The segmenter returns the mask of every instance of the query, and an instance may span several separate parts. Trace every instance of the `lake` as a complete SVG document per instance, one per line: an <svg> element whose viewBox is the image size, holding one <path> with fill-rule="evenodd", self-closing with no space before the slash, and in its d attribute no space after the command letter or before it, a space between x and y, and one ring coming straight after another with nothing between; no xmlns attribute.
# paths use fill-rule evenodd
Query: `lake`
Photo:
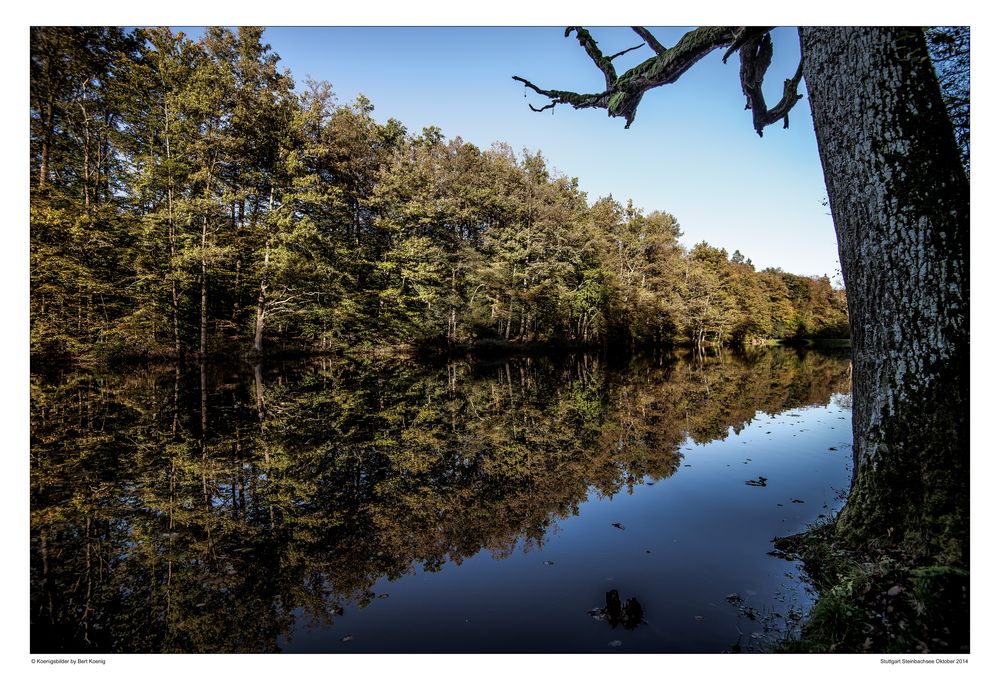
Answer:
<svg viewBox="0 0 1000 680"><path fill-rule="evenodd" d="M31 375L31 652L328 653L445 652L713 653L765 651L795 633L815 600L798 564L776 552L771 540L828 520L843 505L851 474L850 352L769 348L750 351L618 357L583 353L424 362L367 355L231 366L143 367L107 372L51 372Z"/></svg>

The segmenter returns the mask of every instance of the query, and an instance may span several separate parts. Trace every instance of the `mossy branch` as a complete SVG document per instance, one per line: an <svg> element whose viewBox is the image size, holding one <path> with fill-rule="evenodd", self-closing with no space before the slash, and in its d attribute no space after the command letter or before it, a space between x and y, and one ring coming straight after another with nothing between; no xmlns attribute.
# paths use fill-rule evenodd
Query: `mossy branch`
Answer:
<svg viewBox="0 0 1000 680"><path fill-rule="evenodd" d="M539 112L549 109L560 103L569 104L575 108L606 108L608 92L592 94L580 94L568 91L542 89L524 78L517 76L513 76L514 80L521 82L527 87L552 100L551 104L538 108L529 104L530 108L534 111Z"/></svg>

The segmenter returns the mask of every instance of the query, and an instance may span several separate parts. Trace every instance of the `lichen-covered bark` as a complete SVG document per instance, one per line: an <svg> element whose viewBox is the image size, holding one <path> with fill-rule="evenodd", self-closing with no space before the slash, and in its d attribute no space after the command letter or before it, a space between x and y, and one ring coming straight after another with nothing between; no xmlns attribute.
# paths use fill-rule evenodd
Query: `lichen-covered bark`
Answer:
<svg viewBox="0 0 1000 680"><path fill-rule="evenodd" d="M968 563L969 403L969 188L920 29L873 27L801 28L804 73L836 230L851 319L854 368L854 438L855 478L850 498L837 524L842 536L920 552L941 561Z"/></svg>

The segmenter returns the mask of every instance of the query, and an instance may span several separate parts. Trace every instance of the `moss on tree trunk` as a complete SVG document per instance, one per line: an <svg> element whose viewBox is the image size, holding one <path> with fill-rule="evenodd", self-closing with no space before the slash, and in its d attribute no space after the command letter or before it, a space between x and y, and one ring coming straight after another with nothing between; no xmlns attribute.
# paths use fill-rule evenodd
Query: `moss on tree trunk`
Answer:
<svg viewBox="0 0 1000 680"><path fill-rule="evenodd" d="M968 559L969 391L969 286L967 270L969 215L969 187L919 28L801 28L804 72L837 235L850 312L854 369L854 486L838 524L838 535L856 545L901 550L941 563L966 564Z"/></svg>

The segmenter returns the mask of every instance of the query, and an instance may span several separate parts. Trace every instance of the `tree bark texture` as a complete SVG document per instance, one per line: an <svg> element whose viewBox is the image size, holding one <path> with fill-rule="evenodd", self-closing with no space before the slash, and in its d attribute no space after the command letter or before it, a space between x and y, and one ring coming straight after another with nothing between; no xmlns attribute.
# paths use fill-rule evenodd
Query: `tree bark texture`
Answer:
<svg viewBox="0 0 1000 680"><path fill-rule="evenodd" d="M848 502L837 523L841 536L902 548L945 562L968 564L969 515L969 187L920 29L889 27L801 28L803 67L836 232L849 307L853 352L854 481Z"/></svg>

